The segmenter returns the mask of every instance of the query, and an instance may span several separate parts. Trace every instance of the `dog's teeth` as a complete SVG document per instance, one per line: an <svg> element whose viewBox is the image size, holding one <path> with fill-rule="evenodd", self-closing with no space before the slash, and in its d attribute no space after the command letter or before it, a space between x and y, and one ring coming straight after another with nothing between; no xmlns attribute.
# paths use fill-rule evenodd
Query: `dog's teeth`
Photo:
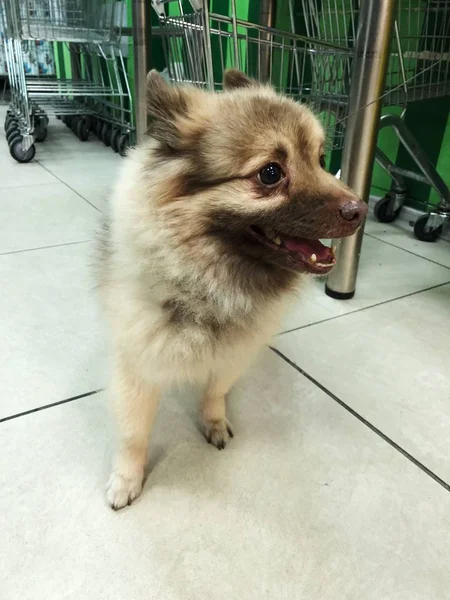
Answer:
<svg viewBox="0 0 450 600"><path fill-rule="evenodd" d="M273 239L273 240L275 244L280 245L281 245L281 238L278 236Z"/></svg>
<svg viewBox="0 0 450 600"><path fill-rule="evenodd" d="M264 231L265 234L269 239L273 239L275 235L275 231L273 229L269 228L265 228Z"/></svg>
<svg viewBox="0 0 450 600"><path fill-rule="evenodd" d="M336 253L336 251L335 247L331 246L331 248L330 248L332 256L335 257Z"/></svg>
<svg viewBox="0 0 450 600"><path fill-rule="evenodd" d="M314 264L315 262L316 264L317 258L316 254L312 254L309 259L310 262Z"/></svg>

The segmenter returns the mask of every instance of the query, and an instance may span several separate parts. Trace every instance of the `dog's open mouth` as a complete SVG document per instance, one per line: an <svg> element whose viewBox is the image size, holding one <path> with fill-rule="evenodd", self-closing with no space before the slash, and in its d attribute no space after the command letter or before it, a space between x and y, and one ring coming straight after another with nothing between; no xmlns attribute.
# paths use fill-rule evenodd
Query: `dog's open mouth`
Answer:
<svg viewBox="0 0 450 600"><path fill-rule="evenodd" d="M248 233L255 239L266 246L283 255L288 259L290 264L300 270L304 270L314 274L325 274L329 272L336 262L333 249L326 246L318 240L296 237L284 235L272 229L253 226L249 228Z"/></svg>

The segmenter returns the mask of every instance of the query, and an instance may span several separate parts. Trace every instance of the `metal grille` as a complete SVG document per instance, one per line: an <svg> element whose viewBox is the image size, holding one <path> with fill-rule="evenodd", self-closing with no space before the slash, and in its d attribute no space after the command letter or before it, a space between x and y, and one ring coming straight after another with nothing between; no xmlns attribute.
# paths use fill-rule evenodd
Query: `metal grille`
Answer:
<svg viewBox="0 0 450 600"><path fill-rule="evenodd" d="M231 2L231 17L210 13L206 2L189 13L184 13L181 3L176 4L179 15L168 16L173 9L167 1L154 4L159 14L160 27L169 78L173 81L191 83L216 89L221 89L224 70L228 67L236 67L259 80L269 82L277 89L303 102L307 102L317 112L329 134L329 147L342 148L355 38L357 34L361 0L302 0L296 10L293 2L289 2L291 32L286 32L236 19L235 1ZM450 94L450 0L400 0L387 75L384 103L405 106L408 102ZM302 25L302 36L295 31L298 22Z"/></svg>
<svg viewBox="0 0 450 600"><path fill-rule="evenodd" d="M126 16L126 6L123 1L115 0L0 0L0 32L3 28L6 67L11 86L11 104L9 112L24 140L23 144L26 150L40 135L38 131L48 119L49 114L61 117L76 131L75 125L82 119L84 127L95 131L105 143L110 143L113 138L117 141L120 136L127 136L127 144L134 129L133 104L120 39L122 25ZM55 70L27 69L28 58L37 54L36 48L54 46L65 58L59 62L60 72L56 77Z"/></svg>
<svg viewBox="0 0 450 600"><path fill-rule="evenodd" d="M188 83L221 90L224 71L227 67L236 67L262 82L269 82L278 90L300 101L308 103L319 116L327 130L335 130L332 142L339 147L343 142L343 132L334 126L336 121L345 118L352 52L347 48L341 48L287 32L283 32L237 19L201 11L172 17L160 17L160 27L169 78L173 81Z"/></svg>
<svg viewBox="0 0 450 600"><path fill-rule="evenodd" d="M404 106L414 101L450 95L450 0L399 0L389 63L386 80L386 94L383 100L385 104ZM338 44L342 44L353 47L357 31L361 0L324 0L320 3L315 0L301 0L297 16L299 20L304 22L307 35Z"/></svg>
<svg viewBox="0 0 450 600"><path fill-rule="evenodd" d="M4 3L5 7L4 13L5 19L4 27L7 36L19 39L30 39L81 42L114 42L120 35L120 30L116 26L117 19L115 18L119 3L112 0L13 0Z"/></svg>

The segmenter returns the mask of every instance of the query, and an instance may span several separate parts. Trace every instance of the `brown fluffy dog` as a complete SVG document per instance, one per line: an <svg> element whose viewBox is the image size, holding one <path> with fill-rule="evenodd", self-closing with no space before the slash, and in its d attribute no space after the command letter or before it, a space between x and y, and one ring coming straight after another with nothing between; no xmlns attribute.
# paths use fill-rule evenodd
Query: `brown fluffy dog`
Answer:
<svg viewBox="0 0 450 600"><path fill-rule="evenodd" d="M211 93L195 88L170 87L155 71L148 74L148 112L154 119L147 141L127 156L113 197L111 218L105 230L101 258L100 286L112 329L114 364L111 393L119 430L119 448L107 491L108 502L115 510L129 504L141 493L151 428L162 385L187 380L205 384L200 420L207 440L222 450L232 434L225 410L225 396L261 345L265 345L276 331L286 298L305 274L326 274L334 263L334 255L318 239L352 235L367 213L366 205L324 169L324 136L321 126L310 110L233 70L226 74L223 93Z"/></svg>

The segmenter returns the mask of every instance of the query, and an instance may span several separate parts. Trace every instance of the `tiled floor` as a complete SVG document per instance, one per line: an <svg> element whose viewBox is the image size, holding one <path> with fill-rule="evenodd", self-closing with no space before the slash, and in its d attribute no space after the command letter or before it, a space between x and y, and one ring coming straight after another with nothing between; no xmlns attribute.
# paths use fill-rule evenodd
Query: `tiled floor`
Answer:
<svg viewBox="0 0 450 600"><path fill-rule="evenodd" d="M114 437L106 405L107 360L102 322L89 269L93 251L91 240L119 164L124 160L95 140L81 144L62 124L52 122L48 140L38 147L37 162L19 166L9 157L6 142L0 133L0 596L1 600L221 600L228 599L257 600L449 600L450 594L450 244L442 241L432 246L418 242L399 228L368 222L356 297L345 303L325 297L322 284L313 282L286 318L282 331L231 393L229 408L237 437L221 454L202 440L195 423L196 395L192 389L165 394L152 440L151 471L142 496L133 506L115 514L104 504L104 489Z"/></svg>

